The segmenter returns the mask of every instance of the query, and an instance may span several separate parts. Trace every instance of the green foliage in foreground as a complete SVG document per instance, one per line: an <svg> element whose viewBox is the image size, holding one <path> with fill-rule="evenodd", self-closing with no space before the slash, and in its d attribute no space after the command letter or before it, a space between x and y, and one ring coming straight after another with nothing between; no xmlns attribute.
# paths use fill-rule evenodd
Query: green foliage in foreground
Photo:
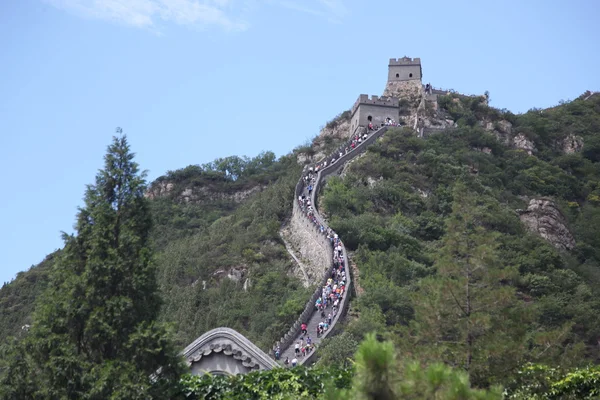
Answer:
<svg viewBox="0 0 600 400"><path fill-rule="evenodd" d="M354 365L340 369L334 366L309 368L277 369L235 376L187 376L182 380L183 392L190 399L229 400L266 399L373 400L398 400L402 399L423 400L437 399L442 400L489 400L496 399L531 400L562 400L591 399L600 397L600 366L564 370L537 364L529 364L522 368L504 391L497 385L486 391L472 388L467 373L458 368L453 368L438 362L427 364L400 358L391 342L379 342L373 334L367 334L357 351Z"/></svg>
<svg viewBox="0 0 600 400"><path fill-rule="evenodd" d="M334 367L308 369L301 367L290 369L278 369L230 377L220 376L188 376L183 379L184 390L190 399L224 400L277 399L369 400L422 399L468 400L473 399L501 399L501 389L496 387L488 391L471 389L467 373L456 370L438 362L425 367L415 362L397 360L392 342L378 342L372 333L361 344L357 352L354 368L339 369Z"/></svg>
<svg viewBox="0 0 600 400"><path fill-rule="evenodd" d="M590 366L583 368L576 368L566 371L562 369L539 364L529 364L520 370L507 389L506 394L507 399L523 400L528 399L535 400L550 399L555 400L596 399L600 397L600 366Z"/></svg>
<svg viewBox="0 0 600 400"><path fill-rule="evenodd" d="M328 369L298 367L291 369L275 369L234 376L185 376L182 383L185 388L185 392L189 399L239 400L254 399L316 399L324 393L326 385L332 384L335 389L349 388L353 374L351 369L328 368Z"/></svg>

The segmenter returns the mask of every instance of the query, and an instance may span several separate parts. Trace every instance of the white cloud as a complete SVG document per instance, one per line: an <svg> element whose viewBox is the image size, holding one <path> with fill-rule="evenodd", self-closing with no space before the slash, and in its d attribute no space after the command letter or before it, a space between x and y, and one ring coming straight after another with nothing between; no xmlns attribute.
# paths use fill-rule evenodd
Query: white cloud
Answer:
<svg viewBox="0 0 600 400"><path fill-rule="evenodd" d="M339 23L346 14L347 10L342 0L277 0L275 4L292 10L301 12L325 18L331 22Z"/></svg>
<svg viewBox="0 0 600 400"><path fill-rule="evenodd" d="M344 5L342 0L319 0L319 3L328 10L328 12L332 14L337 17L342 17L347 13L347 9Z"/></svg>
<svg viewBox="0 0 600 400"><path fill-rule="evenodd" d="M248 23L238 15L252 14L253 9L259 4L266 6L277 6L323 18L331 22L338 23L346 15L347 10L342 0L42 0L57 8L65 10L79 16L111 21L140 28L148 28L160 34L160 26L168 22L198 28L218 27L227 31L242 31L248 28Z"/></svg>
<svg viewBox="0 0 600 400"><path fill-rule="evenodd" d="M83 16L113 21L136 27L156 29L161 22L172 22L177 24L203 27L212 26L218 26L229 31L237 31L247 29L247 24L242 20L237 20L228 15L231 8L230 0L44 0L50 4L58 8Z"/></svg>

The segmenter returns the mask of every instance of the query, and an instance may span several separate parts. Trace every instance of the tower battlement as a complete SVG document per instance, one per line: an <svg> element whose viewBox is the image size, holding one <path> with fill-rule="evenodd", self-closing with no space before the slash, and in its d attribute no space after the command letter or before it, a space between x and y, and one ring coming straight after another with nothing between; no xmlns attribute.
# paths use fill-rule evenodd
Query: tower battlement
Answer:
<svg viewBox="0 0 600 400"><path fill-rule="evenodd" d="M422 76L421 58L411 58L406 56L401 58L392 58L389 60L388 71L388 82L393 82L415 80L421 80Z"/></svg>
<svg viewBox="0 0 600 400"><path fill-rule="evenodd" d="M397 58L390 58L389 62L389 66L408 65L421 65L421 61L420 58L414 58L414 59L404 56L406 57L395 59Z"/></svg>
<svg viewBox="0 0 600 400"><path fill-rule="evenodd" d="M366 94L361 94L352 107L351 112L352 116L356 111L360 105L371 105L389 107L399 107L399 99L392 97L380 96L374 95L370 96Z"/></svg>

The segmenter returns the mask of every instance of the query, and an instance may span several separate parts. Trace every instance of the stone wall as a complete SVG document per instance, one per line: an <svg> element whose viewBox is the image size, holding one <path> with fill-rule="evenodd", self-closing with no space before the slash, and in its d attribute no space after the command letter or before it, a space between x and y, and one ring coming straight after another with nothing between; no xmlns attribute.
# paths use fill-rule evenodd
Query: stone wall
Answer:
<svg viewBox="0 0 600 400"><path fill-rule="evenodd" d="M315 226L303 214L296 201L294 203L288 238L293 243L295 251L300 254L308 276L309 284L321 283L321 279L324 272L327 271L331 263L332 252L330 243L324 236L317 232Z"/></svg>
<svg viewBox="0 0 600 400"><path fill-rule="evenodd" d="M301 194L303 189L303 184L301 178L296 186L293 202L293 209L290 224L301 231L300 236L307 239L316 245L317 249L309 254L315 254L318 259L325 258L326 262L323 266L320 278L316 280L318 284L310 299L306 303L302 313L283 336L273 347L272 353L279 344L281 349L286 349L291 345L298 334L301 324L305 321L309 320L314 312L315 304L316 300L320 297L322 288L325 284L329 275L329 270L332 264L333 256L333 250L331 245L327 239L317 228L313 223L311 223L301 210L298 204L298 198Z"/></svg>
<svg viewBox="0 0 600 400"><path fill-rule="evenodd" d="M406 57L398 59L390 59L388 67L388 82L393 81L421 80L422 76L421 62L419 57L413 59Z"/></svg>
<svg viewBox="0 0 600 400"><path fill-rule="evenodd" d="M303 182L301 178L296 186L293 202L293 210L291 223L301 231L300 235L315 243L320 247L327 249L327 262L324 266L319 284L310 298L305 305L304 310L288 331L273 347L273 353L278 344L284 352L292 344L299 333L302 322L309 320L315 311L315 302L320 297L322 288L326 283L333 260L333 249L327 238L317 227L314 223L310 222L298 205L298 197L303 193ZM319 213L317 208L316 197L323 186L327 177L339 173L346 163L363 153L367 147L380 137L389 129L385 126L373 133L357 147L340 158L337 162L322 169L318 172L311 198L311 202L314 206L314 215L327 231L328 225ZM347 251L343 243L343 238L340 238L344 256L344 267L346 275L346 293L342 299L339 307L339 311L333 319L330 329L321 336L320 341L338 331L337 321L344 317L349 306L349 300L352 289L352 278ZM308 364L314 359L316 351L299 361L300 364ZM321 250L316 250L316 257L322 257Z"/></svg>
<svg viewBox="0 0 600 400"><path fill-rule="evenodd" d="M388 71L388 81L402 81L415 80L420 81L422 76L421 71L421 65L402 65L394 66L390 65Z"/></svg>

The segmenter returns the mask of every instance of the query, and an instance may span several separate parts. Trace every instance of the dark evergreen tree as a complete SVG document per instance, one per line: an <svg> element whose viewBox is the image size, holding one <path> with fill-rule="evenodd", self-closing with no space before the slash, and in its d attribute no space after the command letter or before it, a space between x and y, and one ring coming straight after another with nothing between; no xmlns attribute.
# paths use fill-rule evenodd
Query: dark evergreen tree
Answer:
<svg viewBox="0 0 600 400"><path fill-rule="evenodd" d="M20 346L26 358L30 377L36 384L35 397L51 399L56 398L81 399L124 399L171 398L176 391L182 366L167 329L156 321L161 302L159 296L149 240L151 218L147 201L144 197L145 185L144 173L140 173L125 136L113 139L105 158L105 167L97 174L95 184L87 186L84 206L78 210L75 235L64 235L65 248L51 273L51 283L37 307L30 333ZM13 367L23 370L23 361L15 359L8 371ZM14 374L6 373L4 386L11 384L10 379L15 380Z"/></svg>
<svg viewBox="0 0 600 400"><path fill-rule="evenodd" d="M446 231L436 258L437 275L422 279L413 297L415 317L407 331L409 340L404 343L408 352L418 348L418 353L429 361L442 360L450 365L464 368L474 383L479 386L489 386L492 377L500 377L518 367L526 355L527 327L532 321L531 312L518 301L514 287L508 284L517 277L516 269L503 264L498 252L498 235L485 229L481 213L487 208L487 198L470 192L463 183L457 183L453 191L454 200L451 214L447 220Z"/></svg>

